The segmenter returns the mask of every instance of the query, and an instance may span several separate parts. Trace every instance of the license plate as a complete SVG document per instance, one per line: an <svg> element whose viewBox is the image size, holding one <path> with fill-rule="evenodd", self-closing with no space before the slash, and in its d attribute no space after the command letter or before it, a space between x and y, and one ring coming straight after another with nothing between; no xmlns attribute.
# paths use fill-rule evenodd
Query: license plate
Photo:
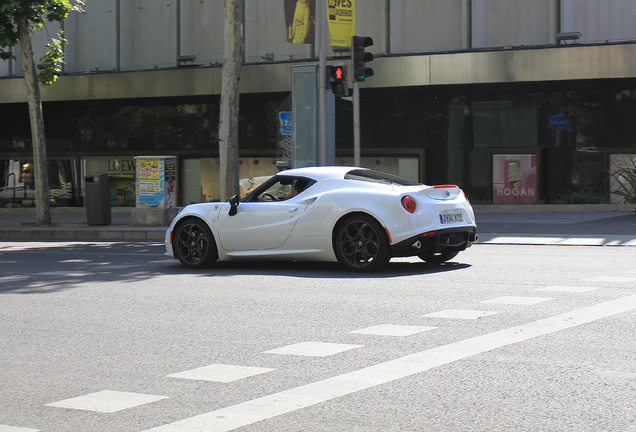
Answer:
<svg viewBox="0 0 636 432"><path fill-rule="evenodd" d="M441 224L450 224L463 222L463 216L461 212L456 212L452 213L444 213L439 215L440 219Z"/></svg>

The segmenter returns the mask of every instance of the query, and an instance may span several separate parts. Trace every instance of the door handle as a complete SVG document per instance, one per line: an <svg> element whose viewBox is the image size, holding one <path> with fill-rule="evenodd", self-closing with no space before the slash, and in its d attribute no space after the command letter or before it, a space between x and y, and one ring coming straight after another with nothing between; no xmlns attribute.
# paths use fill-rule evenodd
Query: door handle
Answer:
<svg viewBox="0 0 636 432"><path fill-rule="evenodd" d="M293 213L297 211L299 209L297 208L291 208L287 211L290 213Z"/></svg>

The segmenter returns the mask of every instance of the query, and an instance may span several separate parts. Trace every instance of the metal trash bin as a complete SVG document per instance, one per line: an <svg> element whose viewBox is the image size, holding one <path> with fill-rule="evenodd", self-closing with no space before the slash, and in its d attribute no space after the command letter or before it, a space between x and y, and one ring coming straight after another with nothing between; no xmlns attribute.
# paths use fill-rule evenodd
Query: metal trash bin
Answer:
<svg viewBox="0 0 636 432"><path fill-rule="evenodd" d="M108 181L108 175L104 173L90 173L85 176L85 190L84 203L86 211L87 221L89 225L109 225L111 222L110 193Z"/></svg>

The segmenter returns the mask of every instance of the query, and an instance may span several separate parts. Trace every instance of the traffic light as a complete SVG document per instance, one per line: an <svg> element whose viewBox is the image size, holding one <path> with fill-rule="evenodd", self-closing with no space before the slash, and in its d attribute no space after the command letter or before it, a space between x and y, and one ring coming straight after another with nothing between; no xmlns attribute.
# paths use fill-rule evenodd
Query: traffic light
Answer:
<svg viewBox="0 0 636 432"><path fill-rule="evenodd" d="M334 95L338 97L344 96L348 96L347 71L345 66L331 66L327 66L328 76L330 87Z"/></svg>
<svg viewBox="0 0 636 432"><path fill-rule="evenodd" d="M365 48L373 45L373 40L371 37L361 36L352 36L352 51L353 77L354 81L363 82L365 79L374 75L373 69L366 67L366 63L373 61L373 54L365 51Z"/></svg>

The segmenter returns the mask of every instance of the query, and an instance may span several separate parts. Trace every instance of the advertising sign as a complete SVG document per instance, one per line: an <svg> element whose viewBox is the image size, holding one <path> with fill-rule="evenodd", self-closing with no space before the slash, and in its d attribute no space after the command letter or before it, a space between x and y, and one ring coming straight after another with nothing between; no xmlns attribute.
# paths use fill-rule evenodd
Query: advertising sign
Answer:
<svg viewBox="0 0 636 432"><path fill-rule="evenodd" d="M327 0L327 14L329 30L330 46L350 46L352 37L355 33L355 0Z"/></svg>
<svg viewBox="0 0 636 432"><path fill-rule="evenodd" d="M137 207L146 207L169 208L175 207L176 201L176 158L173 156L146 156L142 157L136 157L137 177Z"/></svg>
<svg viewBox="0 0 636 432"><path fill-rule="evenodd" d="M285 0L284 4L287 33L287 42L294 43L313 44L315 37L315 0Z"/></svg>
<svg viewBox="0 0 636 432"><path fill-rule="evenodd" d="M537 166L537 154L492 154L493 179L493 200L495 204L529 204L536 203L538 199Z"/></svg>

